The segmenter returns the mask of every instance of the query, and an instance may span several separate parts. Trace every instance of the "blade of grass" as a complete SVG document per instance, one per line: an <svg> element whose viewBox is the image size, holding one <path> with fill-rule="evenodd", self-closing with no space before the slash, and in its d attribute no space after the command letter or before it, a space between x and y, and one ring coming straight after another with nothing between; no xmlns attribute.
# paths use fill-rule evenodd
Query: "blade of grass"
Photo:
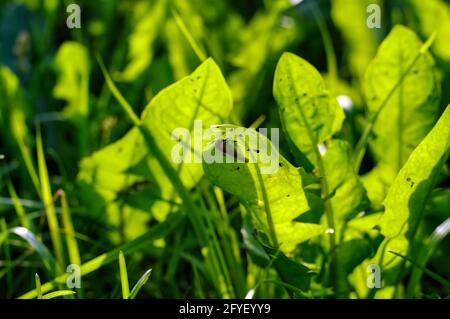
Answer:
<svg viewBox="0 0 450 319"><path fill-rule="evenodd" d="M419 253L417 260L417 264L425 268L427 263L429 259L433 254L435 250L438 245L450 232L450 218L447 218L444 222L437 227L426 241L423 246ZM412 272L411 277L406 292L406 298L413 298L417 291L417 287L419 286L423 271L420 267L415 267Z"/></svg>
<svg viewBox="0 0 450 319"><path fill-rule="evenodd" d="M56 259L60 267L63 267L65 265L62 241L60 235L60 231L55 209L53 203L50 183L48 173L44 152L42 139L40 127L38 125L37 129L36 142L38 162L39 174L41 189L42 200L45 207L46 217L47 217L50 234L51 239L55 253Z"/></svg>
<svg viewBox="0 0 450 319"><path fill-rule="evenodd" d="M7 225L5 219L1 218L3 219L0 219L0 229L1 233L0 240L0 246L2 246L3 245L4 254L7 267L7 274L6 272L7 280L7 296L9 296L10 292L13 287L13 281L12 272L10 267L12 263L11 259L11 255L10 248L8 242L8 232ZM3 244L4 241L4 245Z"/></svg>
<svg viewBox="0 0 450 319"><path fill-rule="evenodd" d="M25 227L26 228L31 229L30 224L30 222L24 209L20 202L20 201L12 183L11 184L10 178L6 179L6 184L13 203L14 208L19 219L21 226Z"/></svg>
<svg viewBox="0 0 450 319"><path fill-rule="evenodd" d="M124 254L135 252L148 246L148 243L160 238L163 238L179 226L185 215L178 213L169 216L163 223L156 225L153 229L131 241L117 248L106 253L104 253L88 261L80 266L80 270L81 276L87 275L112 262L117 261L118 256L120 251L124 252ZM54 288L58 284L64 284L70 274L69 273L65 273L58 276L51 281L43 284L41 288L44 294ZM22 299L36 298L36 290L32 290L18 297Z"/></svg>
<svg viewBox="0 0 450 319"><path fill-rule="evenodd" d="M42 299L41 283L39 275L36 272L35 277L36 289L37 299Z"/></svg>
<svg viewBox="0 0 450 319"><path fill-rule="evenodd" d="M122 95L117 88L111 78L103 62L103 61L99 55L97 55L97 60L99 64L107 85L109 89L131 120L134 125L139 127L141 123L139 118L138 117L134 112L132 107L131 106Z"/></svg>
<svg viewBox="0 0 450 319"><path fill-rule="evenodd" d="M55 276L60 269L54 257L43 243L37 239L35 235L29 230L23 227L16 227L9 229L9 233L15 234L25 240L38 254L42 260L45 267L49 272L51 276Z"/></svg>
<svg viewBox="0 0 450 319"><path fill-rule="evenodd" d="M134 299L137 295L141 288L145 285L149 278L152 272L152 269L148 269L141 277L135 285L131 291L130 296L129 294L129 299Z"/></svg>
<svg viewBox="0 0 450 319"><path fill-rule="evenodd" d="M33 185L38 195L41 196L41 189L37 172L33 164L33 161L25 144L25 143L22 138L20 138L16 133L15 136L21 155Z"/></svg>
<svg viewBox="0 0 450 319"><path fill-rule="evenodd" d="M73 295L77 292L69 290L68 290L61 290L53 292L43 295L41 299L51 299L63 296Z"/></svg>
<svg viewBox="0 0 450 319"><path fill-rule="evenodd" d="M177 25L182 33L197 56L200 61L201 62L205 61L207 58L206 54L204 52L197 43L194 38L192 34L188 29L182 18L180 16L175 10L172 10L172 14L174 18Z"/></svg>
<svg viewBox="0 0 450 319"><path fill-rule="evenodd" d="M120 251L119 254L119 261L120 275L122 291L122 295L123 299L128 299L130 293L129 288L129 284L127 271L125 259L122 251Z"/></svg>
<svg viewBox="0 0 450 319"><path fill-rule="evenodd" d="M388 252L404 259L405 260L409 262L415 267L416 267L429 276L445 287L449 290L450 290L450 282L441 276L431 271L419 264L414 260L406 256L404 256L398 253L393 251Z"/></svg>
<svg viewBox="0 0 450 319"><path fill-rule="evenodd" d="M59 190L58 195L60 196L61 206L61 212L62 216L63 226L66 236L65 236L67 244L70 262L71 264L75 264L79 265L81 264L81 260L78 246L72 221L71 216L70 209L67 200L66 194L63 190Z"/></svg>

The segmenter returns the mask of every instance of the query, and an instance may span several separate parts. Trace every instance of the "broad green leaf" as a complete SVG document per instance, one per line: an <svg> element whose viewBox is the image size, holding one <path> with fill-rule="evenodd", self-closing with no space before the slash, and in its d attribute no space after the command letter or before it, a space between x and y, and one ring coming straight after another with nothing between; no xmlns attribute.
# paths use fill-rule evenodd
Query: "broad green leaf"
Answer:
<svg viewBox="0 0 450 319"><path fill-rule="evenodd" d="M317 146L333 136L332 135L340 130L344 118L344 114L336 99L332 97L325 87L325 83L318 71L311 65L301 58L289 53L284 53L278 63L275 73L273 89L275 98L280 108L280 116L285 130L294 144L307 158L312 163L316 165L320 160L320 154Z"/></svg>
<svg viewBox="0 0 450 319"><path fill-rule="evenodd" d="M222 162L208 163L204 160L203 167L206 175L211 182L237 197L254 214L256 227L269 234L270 230L266 214L270 211L277 239L282 251L289 254L295 249L296 245L324 232L324 228L318 224L296 222L293 220L310 209L302 185L302 179L299 170L291 165L288 161L278 154L279 162L277 169L272 174L261 174L259 180L258 171L268 160L261 157L261 153L254 153L256 150L248 143L238 140L233 147L243 157L249 159L255 156L256 163L248 162L238 162L227 152L223 153L222 149L214 142L205 150L204 154L218 152L223 156ZM267 138L253 130L259 139L258 144L267 143L269 152L278 152ZM267 197L268 208L266 206L264 192Z"/></svg>
<svg viewBox="0 0 450 319"><path fill-rule="evenodd" d="M412 153L408 160L396 177L384 201L385 211L379 222L381 232L385 237L379 248L375 257L366 263L377 263L382 267L384 275L384 286L389 286L397 283L399 270L396 266L401 262L401 258L387 252L392 251L398 254L407 255L409 242L415 234L424 211L426 203L446 160L450 152L450 105L446 110L434 127Z"/></svg>
<svg viewBox="0 0 450 319"><path fill-rule="evenodd" d="M63 43L58 50L55 57L54 64L58 74L58 78L53 91L54 98L66 100L67 104L63 111L64 116L76 124L78 131L78 145L81 156L85 156L88 151L88 138L89 128L87 123L89 111L89 74L90 70L89 59L89 55L87 49L80 43L68 41Z"/></svg>
<svg viewBox="0 0 450 319"><path fill-rule="evenodd" d="M67 41L60 46L55 56L54 65L58 72L58 78L55 86L53 90L53 96L58 99L62 99L68 102L64 110L64 113L68 118L77 120L80 117L85 117L88 115L89 73L90 68L88 50L81 44L76 42Z"/></svg>
<svg viewBox="0 0 450 319"><path fill-rule="evenodd" d="M375 58L370 64L365 75L363 86L367 102L368 110L371 115L380 112L373 128L373 137L370 146L378 165L386 164L398 172L414 149L431 129L437 118L439 111L440 84L437 79L434 61L429 53L421 54L422 43L415 33L405 27L398 25L391 32L382 43ZM400 84L385 104L385 99L389 96L390 92L399 82ZM403 77L404 72L415 62L410 72Z"/></svg>
<svg viewBox="0 0 450 319"><path fill-rule="evenodd" d="M450 153L450 105L448 107L432 130L413 152L408 160L395 179L384 202L385 212L381 221L381 232L388 238L393 238L412 231L408 236L414 234L424 210L426 202L441 170Z"/></svg>
<svg viewBox="0 0 450 319"><path fill-rule="evenodd" d="M367 195L370 200L372 208L376 210L380 210L383 208L382 204L393 181L397 173L394 168L385 163L381 163L376 166L369 172L361 177L361 180L364 186L367 191Z"/></svg>
<svg viewBox="0 0 450 319"><path fill-rule="evenodd" d="M132 128L123 138L88 157L83 159L78 179L82 186L84 197L88 204L96 197L100 197L96 209L100 211L105 204L110 219L119 222L121 212L126 212L127 222L133 222L139 231L131 229L126 232L134 238L145 230L145 220L148 220L148 208L154 217L161 222L166 216L179 202L172 185L165 175L157 160L147 150L142 136L138 129ZM203 63L190 75L171 85L159 92L145 109L142 115L142 120L145 126L151 131L154 138L167 159L172 159L172 150L177 146L184 146L191 147L194 155L202 152L202 136L194 136L194 120L199 120L197 128L204 129L214 124L222 123L228 116L232 108L232 101L231 94L219 69L212 59L208 59ZM173 163L186 187L191 188L199 181L203 174L202 165L198 162L177 164ZM141 183L145 184L139 194L135 192L134 203L139 207L130 207L130 196L127 201L121 203L115 200L124 192ZM173 131L178 128L186 129L192 136L173 136ZM201 141L194 145L194 140Z"/></svg>
<svg viewBox="0 0 450 319"><path fill-rule="evenodd" d="M166 0L153 0L155 1L141 2L134 7L133 16L134 27L128 39L128 63L123 71L114 76L116 79L121 81L130 82L136 79L145 69L149 67L152 62L154 53L154 43L157 38L164 21L166 14L168 3Z"/></svg>
<svg viewBox="0 0 450 319"><path fill-rule="evenodd" d="M372 29L367 27L367 20L369 16L367 12L369 5L380 5L380 1L376 0L332 0L332 9L331 13L333 21L341 32L345 42L348 56L350 72L358 78L362 78L367 67L370 62L375 55L377 47L377 29Z"/></svg>
<svg viewBox="0 0 450 319"><path fill-rule="evenodd" d="M450 36L450 5L441 0L429 0L425 1L417 0L411 0L411 4L414 9L416 15L419 23L418 27L424 35L429 36L434 32L436 32L436 37L432 48L436 55L448 62L450 61L450 44L449 40Z"/></svg>
<svg viewBox="0 0 450 319"><path fill-rule="evenodd" d="M347 142L340 140L334 140L327 144L327 150L323 157L324 167L324 174L327 178L329 185L329 190L331 194L335 194L330 198L334 211L334 216L335 220L342 222L349 220L368 207L369 203L365 189L358 176L354 171L350 154L350 147Z"/></svg>

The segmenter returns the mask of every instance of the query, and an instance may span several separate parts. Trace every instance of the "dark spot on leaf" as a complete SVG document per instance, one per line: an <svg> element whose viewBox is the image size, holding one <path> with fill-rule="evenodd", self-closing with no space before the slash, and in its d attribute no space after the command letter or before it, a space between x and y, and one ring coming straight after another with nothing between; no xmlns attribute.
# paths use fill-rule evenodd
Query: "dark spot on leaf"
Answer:
<svg viewBox="0 0 450 319"><path fill-rule="evenodd" d="M279 166L279 167L283 167L283 165L280 161Z"/></svg>
<svg viewBox="0 0 450 319"><path fill-rule="evenodd" d="M290 197L290 194L287 194L286 197Z"/></svg>

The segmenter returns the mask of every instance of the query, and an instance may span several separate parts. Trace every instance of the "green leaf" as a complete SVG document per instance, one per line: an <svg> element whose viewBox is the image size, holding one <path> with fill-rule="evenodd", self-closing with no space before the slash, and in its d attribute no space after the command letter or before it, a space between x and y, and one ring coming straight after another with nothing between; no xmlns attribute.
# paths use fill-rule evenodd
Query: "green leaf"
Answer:
<svg viewBox="0 0 450 319"><path fill-rule="evenodd" d="M306 292L310 290L311 280L312 273L311 273L310 269L303 265L290 259L280 251L264 247L272 260L273 265L279 275L281 280L285 283L297 288L303 292Z"/></svg>
<svg viewBox="0 0 450 319"><path fill-rule="evenodd" d="M302 179L299 170L291 165L287 160L280 156L268 139L254 130L247 129L249 135L256 134L258 138L258 146L267 142L269 154L279 156L279 163L275 172L268 174L258 174L258 170L262 168L266 160L251 144L238 140L233 146L240 156L250 159L253 155L257 163L247 162L238 163L228 152L223 153L221 147L217 148L217 141L211 144L203 153L219 152L223 157L222 162L207 163L205 160L203 166L206 175L211 182L237 197L254 215L257 228L269 234L271 226L267 215L271 216L276 237L282 251L289 254L295 249L296 245L324 232L324 228L318 224L296 222L293 220L310 209L304 192L302 188Z"/></svg>
<svg viewBox="0 0 450 319"><path fill-rule="evenodd" d="M142 115L142 122L152 133L155 140L167 159L172 158L172 150L177 146L190 147L194 154L201 154L202 149L201 136L193 136L194 120L199 120L203 126L196 124L198 128L204 129L214 124L222 123L228 116L232 109L232 101L231 94L223 77L218 67L212 59L207 59L190 75L171 85L159 92L145 109ZM173 203L179 202L173 186L152 154L149 154L142 135L137 128L133 128L120 140L98 151L88 158L83 159L78 179L83 188L83 192L87 203L92 203L92 188L107 204L107 211L112 212L109 216L118 216L119 211L123 210L115 201L120 193L136 183L147 181L149 185L139 198L148 200L150 192L155 198L154 202L145 205L145 209L131 209L127 212L138 224L143 225L148 217L146 210L150 207L153 216L161 222L174 207ZM191 189L203 176L202 165L198 163L190 163L172 164L177 171L186 188ZM178 128L185 128L191 134L184 140L180 137L180 141L171 133ZM145 229L141 229L138 233L131 230L127 232L132 236L136 236ZM194 144L194 139L200 140L200 144ZM126 203L125 207L129 207L131 203ZM100 204L96 210L102 209Z"/></svg>
<svg viewBox="0 0 450 319"><path fill-rule="evenodd" d="M432 127L438 117L439 111L440 85L436 76L436 70L433 59L429 53L422 54L423 44L414 32L398 24L394 28L381 45L376 56L367 69L363 83L368 109L370 115L379 114L373 128L373 137L370 143L371 148L378 165L386 165L398 172L414 149ZM389 99L385 101L395 86L399 85ZM412 68L405 76L403 73Z"/></svg>
<svg viewBox="0 0 450 319"><path fill-rule="evenodd" d="M53 97L67 101L67 105L63 113L69 118L75 118L81 116L87 116L88 112L89 68L90 70L88 50L82 44L75 42L67 41L60 46L55 56L54 65L58 72L58 78L55 86L53 90Z"/></svg>
<svg viewBox="0 0 450 319"><path fill-rule="evenodd" d="M326 88L323 79L317 70L305 60L290 53L284 53L278 63L275 73L273 89L275 98L280 107L280 115L284 129L295 146L306 156L308 160L316 166L320 159L320 154L317 146L333 136L332 135L340 130L344 118L344 114L337 101Z"/></svg>
<svg viewBox="0 0 450 319"><path fill-rule="evenodd" d="M337 246L336 252L337 256L336 277L337 275L336 283L337 287L336 292L339 297L347 297L349 292L348 281L348 277L358 265L375 253L381 240L373 243L367 239L351 239L353 240L346 241Z"/></svg>
<svg viewBox="0 0 450 319"><path fill-rule="evenodd" d="M154 53L154 44L160 32L160 30L164 24L164 20L166 16L168 3L166 0L157 0L150 2L141 2L134 6L132 21L135 24L131 33L128 39L128 63L123 71L114 76L118 80L128 82L134 81L145 69L149 67L153 59Z"/></svg>
<svg viewBox="0 0 450 319"><path fill-rule="evenodd" d="M367 11L368 6L372 4L380 4L378 0L332 0L332 8L331 15L334 22L340 31L344 39L348 53L349 67L351 72L357 77L362 78L368 65L376 53L377 45L376 29L367 28L367 19L369 15Z"/></svg>
<svg viewBox="0 0 450 319"><path fill-rule="evenodd" d="M436 179L449 155L450 151L450 105L448 107L432 130L413 152L408 160L395 179L384 202L384 205L386 209L381 221L381 232L388 238L392 238L404 234L409 231L409 235L414 235L431 191L435 185Z"/></svg>
<svg viewBox="0 0 450 319"><path fill-rule="evenodd" d="M58 72L58 76L56 84L53 90L53 97L65 100L67 104L63 111L64 116L75 123L79 131L78 138L79 148L81 156L85 156L88 151L88 136L89 130L87 121L89 113L89 75L90 71L89 56L87 49L81 44L76 42L67 41L60 46L55 56L54 65Z"/></svg>
<svg viewBox="0 0 450 319"><path fill-rule="evenodd" d="M350 147L347 142L340 140L334 140L327 144L326 152L323 157L324 167L329 185L329 190L331 194L335 194L330 198L334 211L334 216L337 221L343 222L349 220L368 207L369 203L365 189L358 176L354 171L350 154Z"/></svg>
<svg viewBox="0 0 450 319"><path fill-rule="evenodd" d="M427 0L429 1L412 0L410 2L415 12L414 12L418 19L418 26L424 35L429 36L435 32L436 32L436 37L432 49L440 58L448 62L450 61L450 44L448 40L450 37L450 8L448 4L441 0Z"/></svg>

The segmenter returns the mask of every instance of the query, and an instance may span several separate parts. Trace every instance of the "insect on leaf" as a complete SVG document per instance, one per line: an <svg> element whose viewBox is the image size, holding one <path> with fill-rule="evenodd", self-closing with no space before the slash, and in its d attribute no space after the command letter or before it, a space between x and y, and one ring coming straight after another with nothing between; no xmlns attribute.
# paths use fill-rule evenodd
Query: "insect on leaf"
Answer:
<svg viewBox="0 0 450 319"><path fill-rule="evenodd" d="M285 253L290 253L295 249L296 245L324 232L324 228L318 224L294 222L294 219L310 209L302 185L301 172L280 155L278 168L273 174L261 174L263 186L260 184L257 171L263 163L256 161L258 166L251 162L238 162L226 163L226 157L231 158L230 154L226 152L222 154L225 158L222 163L216 162L203 164L205 174L211 182L239 198L241 202L247 206L253 214L257 227L267 233L269 228L266 217L267 209L269 209L271 214L277 239L281 249ZM248 144L237 142L236 147L245 158L249 158L245 151L249 149ZM259 138L267 141L271 145L267 148L272 152L278 152L272 145L268 139L255 131ZM265 207L263 189L264 187L269 207ZM216 148L214 143L205 152L211 152L210 148Z"/></svg>

